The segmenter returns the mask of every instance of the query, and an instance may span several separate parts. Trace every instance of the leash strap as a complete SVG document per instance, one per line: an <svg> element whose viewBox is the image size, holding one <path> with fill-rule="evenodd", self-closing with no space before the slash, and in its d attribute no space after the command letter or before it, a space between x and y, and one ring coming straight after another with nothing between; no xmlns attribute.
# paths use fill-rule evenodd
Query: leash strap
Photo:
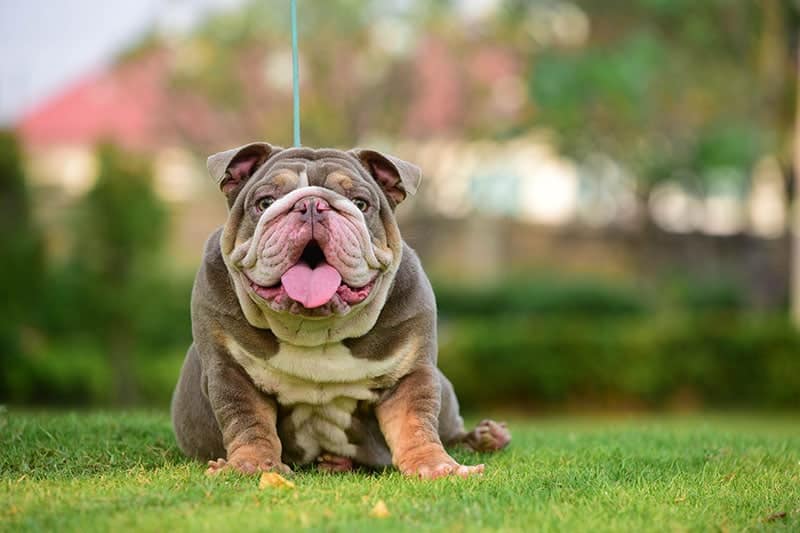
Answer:
<svg viewBox="0 0 800 533"><path fill-rule="evenodd" d="M300 97L298 45L297 16L297 0L291 0L291 22L292 44L293 89L293 138L295 147L301 147L300 124Z"/></svg>

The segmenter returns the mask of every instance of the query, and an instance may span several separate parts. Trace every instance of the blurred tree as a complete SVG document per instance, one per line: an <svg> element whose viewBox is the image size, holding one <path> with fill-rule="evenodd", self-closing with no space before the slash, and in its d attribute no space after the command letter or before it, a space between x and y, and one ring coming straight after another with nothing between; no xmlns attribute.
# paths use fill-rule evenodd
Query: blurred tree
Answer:
<svg viewBox="0 0 800 533"><path fill-rule="evenodd" d="M790 295L791 317L795 327L800 328L800 206L798 206L798 191L800 191L800 69L799 67L794 76L796 107L793 144L793 177L794 207L790 221L792 232L791 276ZM795 44L797 65L800 65L800 37ZM800 27L795 30L800 36Z"/></svg>
<svg viewBox="0 0 800 533"><path fill-rule="evenodd" d="M5 399L4 392L9 390L9 385L3 381L9 376L9 369L15 359L22 355L23 332L36 323L41 302L44 268L44 254L42 237L33 219L29 197L18 144L13 132L3 131L0 135L0 251L0 283L3 287L3 295L0 303L0 400Z"/></svg>
<svg viewBox="0 0 800 533"><path fill-rule="evenodd" d="M166 210L153 191L151 173L147 165L129 154L123 154L111 145L103 145L98 150L99 174L96 184L83 200L79 208L76 232L80 237L75 246L70 264L78 295L76 301L85 322L91 324L108 354L114 375L116 401L120 404L132 404L136 399L135 381L132 370L132 360L137 342L135 335L135 318L154 295L139 290L142 285L141 280L151 278L153 270L158 268L157 260L166 230Z"/></svg>
<svg viewBox="0 0 800 533"><path fill-rule="evenodd" d="M775 122L782 124L781 130L784 135L790 162L787 187L792 193L793 209L790 216L791 235L790 306L790 314L795 327L800 328L800 206L798 206L798 192L800 188L800 123L800 66L800 0L793 0L785 3L778 0L764 0L765 22L764 40L762 44L763 70L762 76L768 81L767 87L772 89L766 93L770 100L783 100L783 109L790 109L794 104L794 112L787 112L775 118ZM782 69L779 60L775 59L776 52L788 49L789 68ZM786 88L785 92L779 88Z"/></svg>
<svg viewBox="0 0 800 533"><path fill-rule="evenodd" d="M324 2L299 2L303 141L308 146L351 146L370 133L397 137L403 134L414 88L418 83L411 69L419 48L417 39L429 24L453 18L450 0L412 3L388 3L384 0L332 0ZM245 138L260 138L285 145L290 143L292 122L289 17L288 3L247 2L241 9L211 18L178 48L179 59L171 81L172 98L182 102L209 101L214 109L214 139L209 139L193 120L184 120L180 117L167 117L184 138L201 147L218 148L224 138L232 143ZM445 32L459 42L453 48L461 48L464 42L459 33Z"/></svg>
<svg viewBox="0 0 800 533"><path fill-rule="evenodd" d="M786 43L775 30L787 15L775 0L756 3L715 0L706 2L647 0L624 2L579 2L593 23L591 41L581 48L546 47L535 54L529 91L537 111L533 122L552 127L559 134L563 148L580 158L593 151L609 154L628 168L637 178L641 198L645 202L653 185L664 180L678 181L701 196L708 191L710 177L719 175L718 169L735 169L733 186L743 193L751 170L757 159L766 153L786 156L779 145L775 117L785 117L784 101L787 87L779 82L787 66ZM769 72L762 78L770 89L762 89L759 83L759 71ZM761 48L778 53L758 53ZM775 51L774 38L782 45Z"/></svg>

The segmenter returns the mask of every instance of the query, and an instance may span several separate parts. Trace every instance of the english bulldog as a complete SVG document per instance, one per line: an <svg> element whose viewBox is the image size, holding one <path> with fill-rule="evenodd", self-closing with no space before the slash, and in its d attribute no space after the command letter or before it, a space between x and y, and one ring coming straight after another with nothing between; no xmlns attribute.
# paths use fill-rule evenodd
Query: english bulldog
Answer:
<svg viewBox="0 0 800 533"><path fill-rule="evenodd" d="M272 470L289 474L291 465L317 464L322 471L348 471L356 465L371 467L395 466L404 474L429 479L452 475L465 477L482 473L485 465L461 465L450 456L444 446L462 444L476 451L495 451L507 446L511 436L504 425L488 420L466 432L452 385L437 367L436 305L432 288L414 251L402 240L394 214L396 206L417 189L422 175L418 166L375 151L275 147L258 142L210 156L207 168L228 201L227 222L209 238L193 289L191 307L193 342L188 351L172 400L172 422L179 446L186 455L207 460L209 475L228 469L248 473Z"/></svg>

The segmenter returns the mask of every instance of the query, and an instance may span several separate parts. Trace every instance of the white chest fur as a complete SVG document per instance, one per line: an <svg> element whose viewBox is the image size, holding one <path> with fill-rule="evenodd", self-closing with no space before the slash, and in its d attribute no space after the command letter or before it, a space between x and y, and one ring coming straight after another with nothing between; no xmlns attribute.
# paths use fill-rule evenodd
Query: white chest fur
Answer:
<svg viewBox="0 0 800 533"><path fill-rule="evenodd" d="M409 341L388 357L380 360L355 358L342 342L313 347L300 347L282 342L278 353L269 359L259 358L246 351L232 339L228 339L227 346L233 356L260 389L274 396L281 405L292 407L291 417L297 443L304 451L303 462L312 461L323 451L351 457L356 453L355 446L348 442L346 431L351 424L351 417L359 400L374 401L378 395L373 391L377 378L388 376L398 378L408 372L415 359L418 343Z"/></svg>

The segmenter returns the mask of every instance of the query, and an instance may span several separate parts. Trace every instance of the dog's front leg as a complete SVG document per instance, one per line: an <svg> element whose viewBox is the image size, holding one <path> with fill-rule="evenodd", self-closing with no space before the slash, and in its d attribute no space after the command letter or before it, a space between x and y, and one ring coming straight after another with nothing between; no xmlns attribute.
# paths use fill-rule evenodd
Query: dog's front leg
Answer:
<svg viewBox="0 0 800 533"><path fill-rule="evenodd" d="M227 361L217 361L207 372L207 394L221 431L227 457L209 462L208 474L213 474L225 469L232 469L248 474L272 470L289 474L292 470L281 462L282 447L277 432L277 406L275 401L257 390L252 382L237 364Z"/></svg>
<svg viewBox="0 0 800 533"><path fill-rule="evenodd" d="M391 451L394 465L404 474L429 479L450 475L466 476L483 473L484 465L470 466L458 464L445 450L440 439L438 429L438 418L441 401L440 382L433 367L429 365L424 365L402 378L398 383L376 407L376 414L383 434Z"/></svg>

